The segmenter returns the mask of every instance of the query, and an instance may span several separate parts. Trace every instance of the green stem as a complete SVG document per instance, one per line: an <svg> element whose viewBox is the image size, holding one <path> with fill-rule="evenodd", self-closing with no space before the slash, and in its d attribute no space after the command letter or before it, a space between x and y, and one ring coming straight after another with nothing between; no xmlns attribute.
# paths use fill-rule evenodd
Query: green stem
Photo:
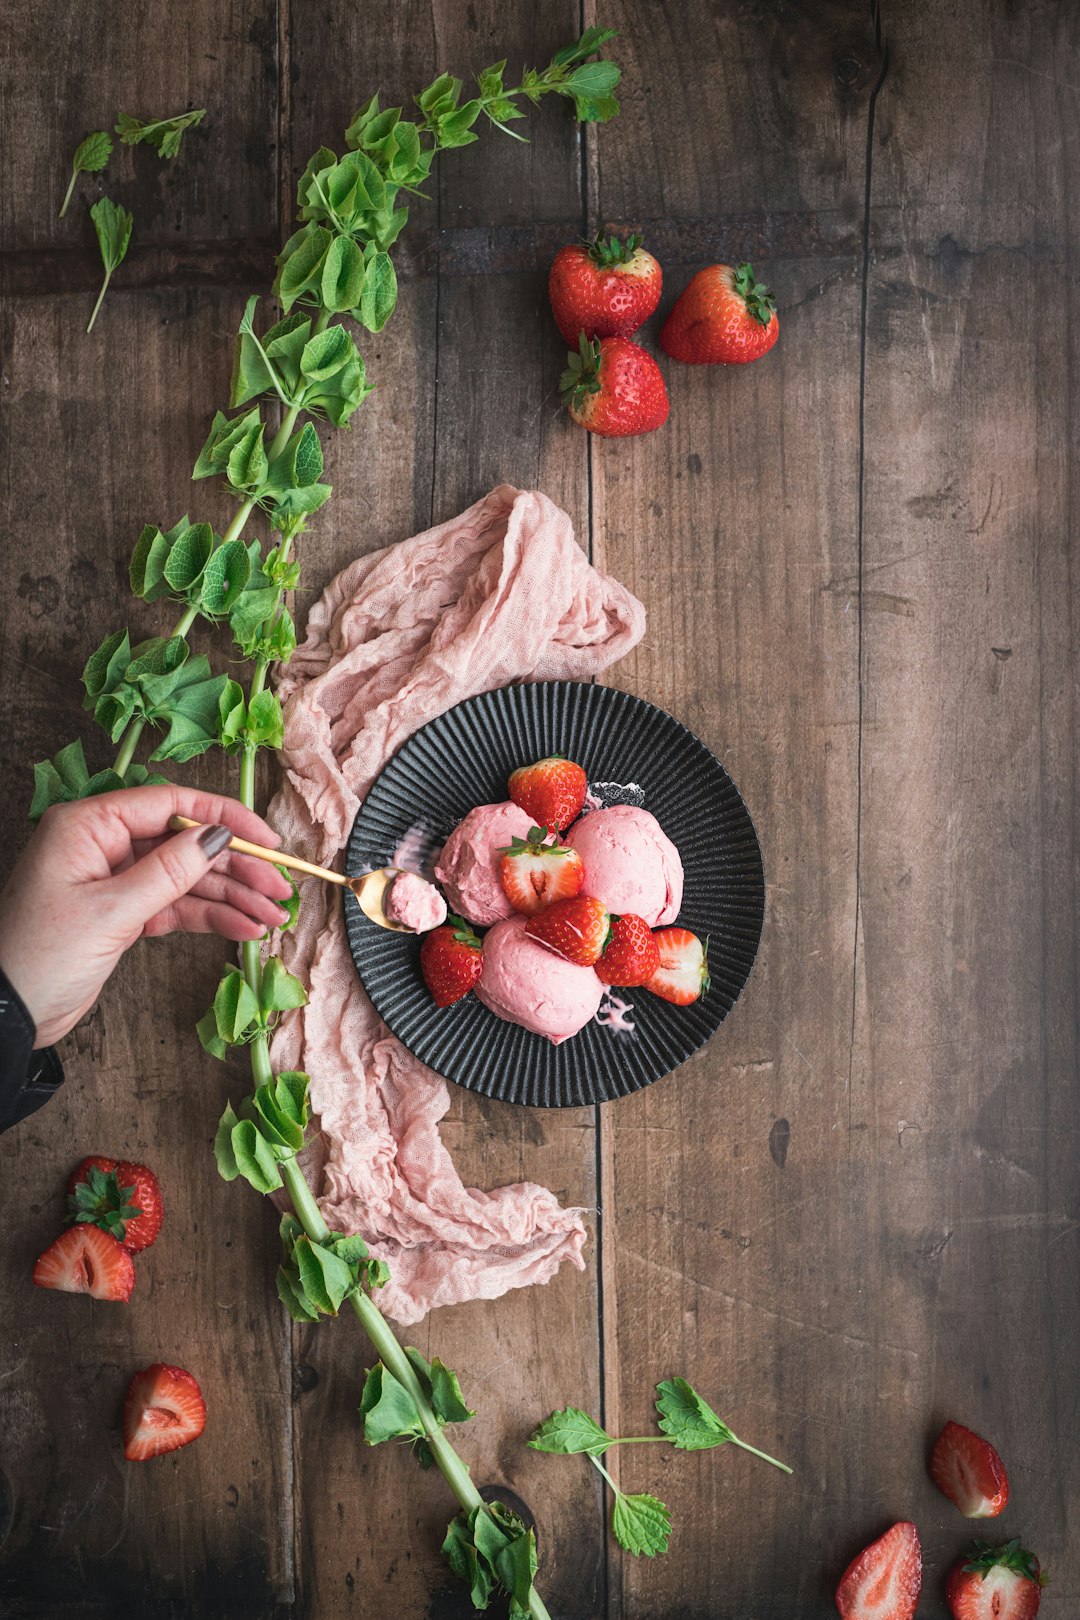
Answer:
<svg viewBox="0 0 1080 1620"><path fill-rule="evenodd" d="M63 218L66 212L72 197L79 171L73 169L72 175L58 217Z"/></svg>
<svg viewBox="0 0 1080 1620"><path fill-rule="evenodd" d="M735 1445L786 1473L790 1476L793 1472L791 1467L741 1440L733 1434L730 1439Z"/></svg>
<svg viewBox="0 0 1080 1620"><path fill-rule="evenodd" d="M614 1480L595 1454L589 1453L590 1459L614 1492L617 1497L623 1494Z"/></svg>
<svg viewBox="0 0 1080 1620"><path fill-rule="evenodd" d="M91 332L107 290L111 276L111 270L106 269L104 279L88 325L86 329L88 335Z"/></svg>

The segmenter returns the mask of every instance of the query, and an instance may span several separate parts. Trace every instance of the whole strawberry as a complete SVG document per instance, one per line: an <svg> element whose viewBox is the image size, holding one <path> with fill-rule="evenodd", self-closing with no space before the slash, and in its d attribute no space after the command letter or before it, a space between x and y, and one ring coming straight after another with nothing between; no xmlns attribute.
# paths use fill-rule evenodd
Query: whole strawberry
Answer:
<svg viewBox="0 0 1080 1620"><path fill-rule="evenodd" d="M699 271L675 304L660 333L660 347L674 359L694 364L744 364L758 359L776 344L780 327L770 289L755 280L752 265L745 263L736 268L718 264Z"/></svg>
<svg viewBox="0 0 1080 1620"><path fill-rule="evenodd" d="M557 902L541 911L528 922L525 932L571 962L584 967L594 966L604 950L610 930L609 914L601 902L591 897L580 895L575 898Z"/></svg>
<svg viewBox="0 0 1080 1620"><path fill-rule="evenodd" d="M1015 1539L997 1548L981 1542L974 1543L968 1557L959 1561L949 1573L946 1584L946 1600L953 1620L1030 1620L1038 1613L1042 1589L1046 1582L1037 1557Z"/></svg>
<svg viewBox="0 0 1080 1620"><path fill-rule="evenodd" d="M668 419L669 403L663 377L654 359L647 352L622 336L591 340L582 335L577 353L568 354L568 367L561 378L560 394L573 420L589 431L605 437L639 436L660 427Z"/></svg>
<svg viewBox="0 0 1080 1620"><path fill-rule="evenodd" d="M118 1240L129 1253L136 1253L152 1245L158 1236L164 1220L163 1200L156 1175L144 1165L92 1156L80 1162L68 1179L68 1218L71 1223L95 1225Z"/></svg>
<svg viewBox="0 0 1080 1620"><path fill-rule="evenodd" d="M481 941L467 922L457 917L450 917L446 923L425 935L420 950L420 962L423 978L437 1006L446 1007L462 999L474 986L481 974L483 962Z"/></svg>
<svg viewBox="0 0 1080 1620"><path fill-rule="evenodd" d="M526 840L514 838L511 845L501 852L500 880L504 892L517 912L531 916L552 903L576 896L581 890L585 875L584 865L578 852L554 839L548 842L548 827L532 827Z"/></svg>
<svg viewBox="0 0 1080 1620"><path fill-rule="evenodd" d="M659 968L660 958L658 946L649 925L640 917L630 914L610 918L610 936L601 956L595 965L595 972L605 984L629 988L647 984Z"/></svg>
<svg viewBox="0 0 1080 1620"><path fill-rule="evenodd" d="M579 243L562 248L555 257L549 275L549 300L561 335L568 344L576 344L582 331L589 338L632 335L657 308L662 288L662 270L657 260L642 247L642 237L633 234L624 241L599 233L592 243Z"/></svg>
<svg viewBox="0 0 1080 1620"><path fill-rule="evenodd" d="M528 766L520 767L512 772L508 784L509 798L527 812L538 825L563 831L579 816L584 804L588 786L586 774L581 766L560 755L551 755Z"/></svg>

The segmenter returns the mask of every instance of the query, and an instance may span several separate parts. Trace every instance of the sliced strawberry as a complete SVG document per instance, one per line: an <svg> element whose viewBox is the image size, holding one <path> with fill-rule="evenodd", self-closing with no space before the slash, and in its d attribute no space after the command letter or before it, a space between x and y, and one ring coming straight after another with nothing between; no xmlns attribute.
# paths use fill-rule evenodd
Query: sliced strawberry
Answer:
<svg viewBox="0 0 1080 1620"><path fill-rule="evenodd" d="M124 1161L85 1159L69 1177L68 1219L75 1223L94 1224L118 1239L128 1251L134 1253L146 1248L156 1240L163 1222L163 1204L159 1185L153 1173L144 1166Z"/></svg>
<svg viewBox="0 0 1080 1620"><path fill-rule="evenodd" d="M631 988L647 984L660 967L659 949L649 925L640 917L629 914L610 918L611 928L610 936L600 959L595 965L595 972L605 984Z"/></svg>
<svg viewBox="0 0 1080 1620"><path fill-rule="evenodd" d="M510 799L526 811L540 825L562 831L581 814L588 787L586 774L581 766L559 755L551 755L531 765L516 769L509 778L508 789Z"/></svg>
<svg viewBox="0 0 1080 1620"><path fill-rule="evenodd" d="M123 1415L124 1455L128 1460L139 1461L178 1449L196 1439L204 1430L206 1418L206 1406L198 1382L190 1373L180 1368L163 1364L154 1364L132 1376L125 1400Z"/></svg>
<svg viewBox="0 0 1080 1620"><path fill-rule="evenodd" d="M500 879L504 892L516 911L531 916L551 903L576 896L583 885L585 874L583 862L577 851L558 842L556 835L549 841L547 825L531 829L526 840L514 837L511 845L501 852Z"/></svg>
<svg viewBox="0 0 1080 1620"><path fill-rule="evenodd" d="M483 964L481 941L467 922L457 917L450 917L447 922L424 936L420 951L420 965L425 982L437 1006L446 1007L463 998L473 988L480 976Z"/></svg>
<svg viewBox="0 0 1080 1620"><path fill-rule="evenodd" d="M585 967L594 966L602 954L610 932L610 917L600 900L580 895L575 898L557 902L546 907L529 920L525 932L569 961Z"/></svg>
<svg viewBox="0 0 1080 1620"><path fill-rule="evenodd" d="M946 1600L953 1620L1031 1620L1038 1612L1046 1577L1041 1572L1038 1558L1015 1539L1002 1546L995 1547L979 1542L974 1543L969 1556L959 1561L949 1573L946 1584Z"/></svg>
<svg viewBox="0 0 1080 1620"><path fill-rule="evenodd" d="M1003 1511L1009 1499L1009 1483L1002 1459L994 1447L971 1430L950 1420L938 1436L930 1455L929 1470L936 1487L968 1518L995 1517Z"/></svg>
<svg viewBox="0 0 1080 1620"><path fill-rule="evenodd" d="M922 1583L922 1554L917 1529L912 1522L899 1522L876 1541L859 1553L846 1570L836 1590L836 1605L843 1620L913 1620Z"/></svg>
<svg viewBox="0 0 1080 1620"><path fill-rule="evenodd" d="M654 937L659 957L659 966L645 983L646 988L658 996L676 1005L689 1005L705 994L710 986L707 957L707 942L703 943L694 933L682 928L672 927L656 931Z"/></svg>
<svg viewBox="0 0 1080 1620"><path fill-rule="evenodd" d="M40 1255L34 1266L33 1283L40 1287L74 1293L86 1293L99 1300L127 1302L134 1287L135 1275L131 1257L115 1238L95 1226L76 1226L64 1233Z"/></svg>

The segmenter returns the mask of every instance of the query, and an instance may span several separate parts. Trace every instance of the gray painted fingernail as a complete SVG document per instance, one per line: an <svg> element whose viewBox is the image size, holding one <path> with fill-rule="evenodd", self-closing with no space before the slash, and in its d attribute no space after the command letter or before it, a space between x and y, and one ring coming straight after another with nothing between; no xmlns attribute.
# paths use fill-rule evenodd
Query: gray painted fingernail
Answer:
<svg viewBox="0 0 1080 1620"><path fill-rule="evenodd" d="M205 826L199 834L199 843L208 859L214 858L228 845L233 835L230 829L222 824Z"/></svg>

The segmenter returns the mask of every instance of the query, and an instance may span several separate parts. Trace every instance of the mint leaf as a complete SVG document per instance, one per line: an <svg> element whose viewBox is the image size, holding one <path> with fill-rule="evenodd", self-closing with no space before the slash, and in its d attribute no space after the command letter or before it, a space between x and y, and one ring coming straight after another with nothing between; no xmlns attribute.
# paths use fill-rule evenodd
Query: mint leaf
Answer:
<svg viewBox="0 0 1080 1620"><path fill-rule="evenodd" d="M199 125L205 116L205 109L197 109L170 118L144 122L121 113L115 129L124 144L151 144L163 159L170 159L176 156L185 130Z"/></svg>
<svg viewBox="0 0 1080 1620"><path fill-rule="evenodd" d="M657 1384L658 1398L656 1402L661 1430L669 1435L677 1448L688 1450L712 1449L733 1439L732 1432L684 1378L675 1378Z"/></svg>
<svg viewBox="0 0 1080 1620"><path fill-rule="evenodd" d="M73 153L71 178L58 217L63 218L69 205L79 173L98 172L104 169L111 155L113 144L109 135L104 131L91 133L79 145Z"/></svg>
<svg viewBox="0 0 1080 1620"><path fill-rule="evenodd" d="M133 216L125 209L103 196L90 210L105 271L103 283L86 330L88 334L93 328L113 272L123 260L128 250L133 224Z"/></svg>
<svg viewBox="0 0 1080 1620"><path fill-rule="evenodd" d="M582 1453L601 1454L612 1442L612 1437L584 1411L571 1407L552 1413L531 1435L527 1445L541 1452L565 1455Z"/></svg>
<svg viewBox="0 0 1080 1620"><path fill-rule="evenodd" d="M612 1517L612 1530L619 1544L634 1555L654 1556L667 1550L671 1529L671 1520L666 1505L649 1494L627 1495L620 1493L616 1494Z"/></svg>

